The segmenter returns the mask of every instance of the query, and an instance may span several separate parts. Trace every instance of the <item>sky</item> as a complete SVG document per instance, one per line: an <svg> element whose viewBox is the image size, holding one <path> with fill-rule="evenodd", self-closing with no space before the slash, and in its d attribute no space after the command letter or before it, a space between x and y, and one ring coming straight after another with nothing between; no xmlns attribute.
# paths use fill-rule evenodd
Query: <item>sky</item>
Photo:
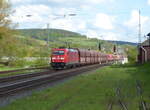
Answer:
<svg viewBox="0 0 150 110"><path fill-rule="evenodd" d="M150 32L149 25L150 27L150 0L9 0L12 6L12 10L14 10L14 12L10 17L14 23L18 24L18 28L24 29L25 28L42 28L42 29L47 27L47 24L49 24L49 28L53 28L69 30L70 31L77 32L88 37L92 38L96 38L104 40L117 40L133 42L138 42L138 35L139 13L139 9L141 13L141 33L142 41L146 39L144 36L145 35L149 32ZM76 14L76 16L70 16L70 14ZM27 16L27 15L31 15L32 16Z"/></svg>

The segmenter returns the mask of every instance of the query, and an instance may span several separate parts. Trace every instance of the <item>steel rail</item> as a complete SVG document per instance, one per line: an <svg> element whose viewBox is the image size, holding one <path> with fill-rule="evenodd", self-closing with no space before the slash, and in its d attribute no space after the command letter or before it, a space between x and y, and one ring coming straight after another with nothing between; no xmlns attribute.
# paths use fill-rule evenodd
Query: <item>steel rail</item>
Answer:
<svg viewBox="0 0 150 110"><path fill-rule="evenodd" d="M145 100L143 98L143 92L141 82L138 80L136 80L136 85L137 93L140 98L139 104L139 108L140 110L142 106L142 110L148 110L146 104Z"/></svg>
<svg viewBox="0 0 150 110"><path fill-rule="evenodd" d="M108 109L106 110L112 110L113 108L113 101L109 101L111 102L108 104Z"/></svg>
<svg viewBox="0 0 150 110"><path fill-rule="evenodd" d="M120 87L117 87L116 90L116 95L118 98L117 102L118 102L121 107L122 110L128 110L127 106L126 105L123 101L123 98L121 97L122 95L121 96L121 91Z"/></svg>

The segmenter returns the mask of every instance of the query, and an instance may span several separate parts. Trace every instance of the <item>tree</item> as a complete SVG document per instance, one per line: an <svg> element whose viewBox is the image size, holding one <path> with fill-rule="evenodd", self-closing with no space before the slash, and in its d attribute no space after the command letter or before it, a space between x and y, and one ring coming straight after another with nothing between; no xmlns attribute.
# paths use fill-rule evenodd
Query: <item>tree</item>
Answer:
<svg viewBox="0 0 150 110"><path fill-rule="evenodd" d="M0 25L1 33L5 31L2 30L8 30L6 31L10 30L10 29L11 25L10 27L11 21L12 20L8 19L8 18L12 12L10 6L10 4L5 0L0 0Z"/></svg>
<svg viewBox="0 0 150 110"><path fill-rule="evenodd" d="M0 63L3 56L4 57L9 57L9 58L15 55L16 49L17 39L15 39L14 35L13 37L14 29L13 31L13 26L10 19L9 18L9 17L12 12L10 7L10 3L9 5L8 1L4 0L0 0Z"/></svg>
<svg viewBox="0 0 150 110"><path fill-rule="evenodd" d="M126 45L124 46L125 50L125 51L127 55L128 59L130 63L135 63L137 60L137 56L138 52L137 51L137 47L135 46Z"/></svg>

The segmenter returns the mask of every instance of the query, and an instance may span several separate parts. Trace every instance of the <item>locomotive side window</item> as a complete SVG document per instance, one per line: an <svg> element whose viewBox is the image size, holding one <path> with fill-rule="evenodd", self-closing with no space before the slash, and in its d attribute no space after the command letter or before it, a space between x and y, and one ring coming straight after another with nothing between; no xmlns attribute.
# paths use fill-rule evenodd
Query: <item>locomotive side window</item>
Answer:
<svg viewBox="0 0 150 110"><path fill-rule="evenodd" d="M55 51L54 50L53 55L64 55L64 51Z"/></svg>

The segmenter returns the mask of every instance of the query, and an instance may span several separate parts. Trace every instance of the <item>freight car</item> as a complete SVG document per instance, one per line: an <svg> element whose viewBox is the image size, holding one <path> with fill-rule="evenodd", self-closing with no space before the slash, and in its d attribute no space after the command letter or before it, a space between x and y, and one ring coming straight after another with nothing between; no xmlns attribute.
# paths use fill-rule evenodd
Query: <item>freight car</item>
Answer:
<svg viewBox="0 0 150 110"><path fill-rule="evenodd" d="M118 55L108 54L101 53L97 51L91 50L82 49L74 48L54 48L56 49L52 49L51 60L51 66L55 69L57 69L70 68L84 65L99 64L97 63L101 64L112 63L116 61L119 61L121 58L122 57Z"/></svg>

